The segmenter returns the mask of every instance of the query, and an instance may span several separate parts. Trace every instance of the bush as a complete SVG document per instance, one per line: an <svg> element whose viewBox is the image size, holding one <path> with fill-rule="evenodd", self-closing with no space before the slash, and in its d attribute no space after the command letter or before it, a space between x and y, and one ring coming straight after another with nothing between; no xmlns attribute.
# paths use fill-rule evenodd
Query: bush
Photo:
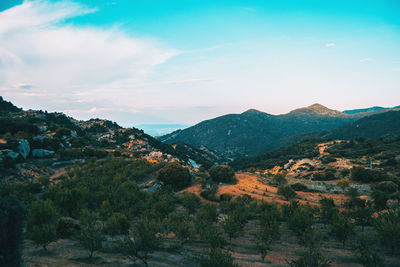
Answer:
<svg viewBox="0 0 400 267"><path fill-rule="evenodd" d="M275 185L280 186L284 185L288 182L287 181L284 175L280 174L279 174L272 176L272 179Z"/></svg>
<svg viewBox="0 0 400 267"><path fill-rule="evenodd" d="M209 170L210 177L213 181L217 182L230 183L235 181L235 174L232 168L226 165L218 165L211 167Z"/></svg>
<svg viewBox="0 0 400 267"><path fill-rule="evenodd" d="M309 188L305 185L301 183L294 183L296 184L292 184L291 187L293 190L298 191L307 191L308 189Z"/></svg>
<svg viewBox="0 0 400 267"><path fill-rule="evenodd" d="M366 183L373 182L378 182L383 180L384 179L384 175L380 172L375 170L366 169L362 167L353 167L351 170L350 175L352 180L358 181Z"/></svg>
<svg viewBox="0 0 400 267"><path fill-rule="evenodd" d="M180 165L178 162L171 162L173 163L169 163L158 171L158 179L168 185L171 185L173 188L178 190L183 188L189 185L191 181L191 176L188 170Z"/></svg>
<svg viewBox="0 0 400 267"><path fill-rule="evenodd" d="M90 212L86 210L83 210L79 220L80 224L80 230L75 238L78 242L79 246L89 251L89 258L92 258L94 251L98 250L102 248L102 242L104 239L102 232L102 224L99 222L100 218L98 214L94 212Z"/></svg>
<svg viewBox="0 0 400 267"><path fill-rule="evenodd" d="M391 181L382 181L384 182L380 182L375 185L374 186L375 189L387 193L391 194L392 193L396 193L394 192L398 191L398 185Z"/></svg>
<svg viewBox="0 0 400 267"><path fill-rule="evenodd" d="M216 194L218 190L218 185L213 185L209 188L204 189L200 192L200 196L210 201L214 201L217 202L218 200L216 196Z"/></svg>
<svg viewBox="0 0 400 267"><path fill-rule="evenodd" d="M57 227L58 215L51 201L47 200L37 200L32 202L29 213L29 216L27 224L27 230L28 238L32 240L36 244L42 246L45 251L47 250L47 245L57 239L56 228Z"/></svg>
<svg viewBox="0 0 400 267"><path fill-rule="evenodd" d="M108 234L113 237L120 234L127 234L129 230L130 226L130 224L127 218L124 214L120 213L113 213L111 217L106 221L105 229L107 234Z"/></svg>
<svg viewBox="0 0 400 267"><path fill-rule="evenodd" d="M224 252L220 249L211 249L206 257L202 257L200 260L200 266L203 267L217 267L215 266L222 267L237 267L241 266L233 262L233 258L228 252Z"/></svg>
<svg viewBox="0 0 400 267"><path fill-rule="evenodd" d="M396 209L391 209L386 213L381 214L376 221L376 229L381 242L386 246L390 248L393 254L396 249L400 248L400 212L399 208L394 208Z"/></svg>
<svg viewBox="0 0 400 267"><path fill-rule="evenodd" d="M181 200L183 205L188 212L192 214L201 206L201 202L199 197L196 194L188 192L184 192L181 196Z"/></svg>
<svg viewBox="0 0 400 267"><path fill-rule="evenodd" d="M80 229L77 221L70 217L61 217L58 222L56 231L58 236L58 237L63 238L72 237L75 233L77 231Z"/></svg>
<svg viewBox="0 0 400 267"><path fill-rule="evenodd" d="M284 196L286 200L289 200L295 197L296 196L296 192L293 190L291 186L280 186L277 193L280 195Z"/></svg>
<svg viewBox="0 0 400 267"><path fill-rule="evenodd" d="M325 172L318 172L313 174L313 176L312 180L323 181L331 180L335 180L336 178L335 174L333 170L328 170Z"/></svg>

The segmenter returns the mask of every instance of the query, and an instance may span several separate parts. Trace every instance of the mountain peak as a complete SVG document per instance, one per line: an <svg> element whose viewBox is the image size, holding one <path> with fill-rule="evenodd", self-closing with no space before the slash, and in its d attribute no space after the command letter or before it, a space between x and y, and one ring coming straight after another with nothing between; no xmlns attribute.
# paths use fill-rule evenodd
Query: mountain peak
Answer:
<svg viewBox="0 0 400 267"><path fill-rule="evenodd" d="M316 103L306 107L296 109L290 112L292 114L310 114L312 113L320 115L329 116L338 116L343 115L343 113L339 111L330 109L318 103Z"/></svg>
<svg viewBox="0 0 400 267"><path fill-rule="evenodd" d="M243 114L257 114L264 113L256 109L248 109L248 110L242 113Z"/></svg>

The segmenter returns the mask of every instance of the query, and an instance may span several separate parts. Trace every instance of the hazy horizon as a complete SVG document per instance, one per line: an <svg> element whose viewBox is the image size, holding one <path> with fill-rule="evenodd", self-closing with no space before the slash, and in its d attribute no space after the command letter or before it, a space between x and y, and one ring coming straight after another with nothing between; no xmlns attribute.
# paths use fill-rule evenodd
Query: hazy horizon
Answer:
<svg viewBox="0 0 400 267"><path fill-rule="evenodd" d="M230 113L239 113L252 108L271 114L283 114L295 109L317 103L339 111L377 106L390 107L400 104L400 2L396 1L273 1L144 1L49 1L11 1L0 2L0 95L25 109L38 109L63 112L78 119L101 118L112 120L123 126L150 124L167 124L192 125L204 120Z"/></svg>

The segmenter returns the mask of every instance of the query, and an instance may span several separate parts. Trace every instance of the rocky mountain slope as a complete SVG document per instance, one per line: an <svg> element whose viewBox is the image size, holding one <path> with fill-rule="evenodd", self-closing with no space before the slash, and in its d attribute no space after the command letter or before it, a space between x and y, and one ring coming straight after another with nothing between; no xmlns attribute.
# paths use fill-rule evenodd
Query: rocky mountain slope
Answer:
<svg viewBox="0 0 400 267"><path fill-rule="evenodd" d="M354 121L364 115L351 115L343 113L339 111L329 109L319 104L315 104L308 107L297 109L282 115L272 115L256 110L249 110L240 114L231 114L204 121L196 125L183 130L179 130L159 138L160 141L170 144L179 141L198 147L205 147L215 152L222 157L230 159L252 156L274 149L278 143L286 138L304 133L325 131L334 129Z"/></svg>
<svg viewBox="0 0 400 267"><path fill-rule="evenodd" d="M250 167L261 168L272 168L277 165L283 165L292 159L307 158L313 158L319 155L319 144L329 142L334 142L331 146L331 151L336 151L335 156L340 149L340 156L345 156L353 160L363 156L367 156L378 161L392 158L396 158L400 150L400 111L389 111L387 112L373 115L362 118L352 123L327 132L298 136L297 139L303 141L254 157L236 160L231 165L237 169L245 169Z"/></svg>
<svg viewBox="0 0 400 267"><path fill-rule="evenodd" d="M197 167L202 165L209 166L219 159L206 149L200 150L181 143L173 144L165 144L148 135L136 128L124 128L113 122L99 119L93 119L86 121L79 121L60 113L52 113L31 110L25 111L0 98L0 178L17 179L22 179L55 174L60 167L73 163L105 158L111 155L128 159L143 159L153 163L175 160L179 161L191 168Z"/></svg>

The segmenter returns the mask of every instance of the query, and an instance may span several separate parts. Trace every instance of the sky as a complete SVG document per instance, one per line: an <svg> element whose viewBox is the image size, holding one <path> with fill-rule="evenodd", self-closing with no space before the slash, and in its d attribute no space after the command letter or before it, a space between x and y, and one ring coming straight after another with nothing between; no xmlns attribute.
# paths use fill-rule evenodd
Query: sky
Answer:
<svg viewBox="0 0 400 267"><path fill-rule="evenodd" d="M394 0L346 0L324 1L308 0L230 1L114 0L56 1L50 0L28 1L0 0L0 95L25 109L37 109L63 112L78 119L101 118L113 120L123 126L171 124L188 125L228 113L238 113L253 108L272 114L281 114L297 108L319 103L333 109L342 110L368 107L377 105L387 107L400 105L400 1Z"/></svg>

